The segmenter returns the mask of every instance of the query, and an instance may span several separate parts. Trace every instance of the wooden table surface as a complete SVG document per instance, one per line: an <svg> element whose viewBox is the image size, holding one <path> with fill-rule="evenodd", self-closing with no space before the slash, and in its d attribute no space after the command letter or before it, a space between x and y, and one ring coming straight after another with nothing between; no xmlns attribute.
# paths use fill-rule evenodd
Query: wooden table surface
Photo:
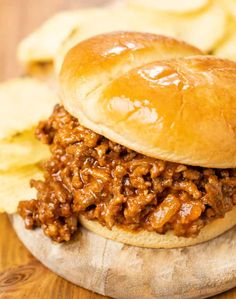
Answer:
<svg viewBox="0 0 236 299"><path fill-rule="evenodd" d="M108 298L93 293L76 286L68 282L54 274L39 263L24 247L18 239L8 220L7 215L0 215L0 299L24 298L41 299L71 299L75 298L84 299L91 299ZM110 0L20 0L0 0L0 81L2 81L20 74L21 72L20 68L17 64L15 56L16 46L20 39L26 35L39 25L44 20L56 12L63 9L83 7L95 4L100 5L105 5ZM236 287L235 289L215 297L219 299L236 299Z"/></svg>

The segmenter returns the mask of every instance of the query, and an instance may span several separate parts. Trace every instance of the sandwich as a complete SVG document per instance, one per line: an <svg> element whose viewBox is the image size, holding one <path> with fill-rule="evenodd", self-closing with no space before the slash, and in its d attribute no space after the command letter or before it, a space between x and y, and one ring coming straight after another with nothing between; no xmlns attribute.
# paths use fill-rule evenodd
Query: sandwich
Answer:
<svg viewBox="0 0 236 299"><path fill-rule="evenodd" d="M37 196L31 200L20 201L17 211L24 220L27 229L41 227L46 235L56 242L66 242L71 240L81 225L97 234L116 241L136 246L156 248L169 248L193 245L214 238L232 227L236 224L236 62L206 55L196 48L183 42L155 34L132 32L114 32L93 37L78 44L67 53L60 72L61 103L56 105L50 117L38 124L35 134L41 142L48 145L50 150L50 158L42 164L44 179L30 181L31 187L37 189Z"/></svg>

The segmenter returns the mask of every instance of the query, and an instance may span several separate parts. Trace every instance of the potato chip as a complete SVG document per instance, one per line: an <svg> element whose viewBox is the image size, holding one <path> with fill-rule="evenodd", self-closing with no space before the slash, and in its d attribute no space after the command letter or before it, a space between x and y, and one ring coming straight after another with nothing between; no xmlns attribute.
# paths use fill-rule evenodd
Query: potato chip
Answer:
<svg viewBox="0 0 236 299"><path fill-rule="evenodd" d="M72 11L67 11L57 14L48 20L40 27L21 42L18 48L18 58L22 63L27 64L31 62L40 61L50 61L54 58L58 48L68 36L72 33L74 29L79 28L80 24L88 18L95 20L96 16L103 12L102 9L82 9L84 10Z"/></svg>
<svg viewBox="0 0 236 299"><path fill-rule="evenodd" d="M234 19L236 19L236 1L234 0L220 0L220 1L224 6L229 14L232 16L233 16Z"/></svg>
<svg viewBox="0 0 236 299"><path fill-rule="evenodd" d="M129 5L138 7L151 9L153 10L164 11L172 13L181 13L181 14L198 11L199 10L203 8L207 5L209 1L207 0L147 0L128 0Z"/></svg>
<svg viewBox="0 0 236 299"><path fill-rule="evenodd" d="M225 33L227 28L227 16L226 12L222 8L222 7L217 5L217 2L213 2L213 4L209 8L202 12L194 16L189 15L189 16L178 21L176 18L175 25L173 22L173 26L179 27L176 37L181 39L194 45L205 51L211 51L217 44L221 40Z"/></svg>
<svg viewBox="0 0 236 299"><path fill-rule="evenodd" d="M0 212L14 213L16 212L19 201L24 200L28 200L36 198L36 190L30 187L29 183L31 179L40 179L43 177L42 173L38 167L34 165L30 165L25 167L17 169L12 170L7 172L0 172L0 182L1 180L0 189Z"/></svg>
<svg viewBox="0 0 236 299"><path fill-rule="evenodd" d="M25 165L32 164L36 163L40 161L48 158L50 153L48 147L37 140L34 136L34 130L29 130L31 131L26 131L8 139L0 141L0 171L9 169L13 168L17 168Z"/></svg>
<svg viewBox="0 0 236 299"><path fill-rule="evenodd" d="M54 67L52 61L51 61L47 63L46 62L44 63L37 62L26 65L26 70L24 71L32 77L46 84L50 89L54 90L56 94L60 91L60 88L57 76L55 76Z"/></svg>
<svg viewBox="0 0 236 299"><path fill-rule="evenodd" d="M150 27L150 32L155 32L155 23L157 28L161 27L162 28L171 33L168 35L185 41L196 46L205 51L211 51L222 38L226 32L227 22L227 14L217 2L212 2L212 4L207 6L206 8L198 13L187 14L185 15L172 14L150 9L149 13L150 23L152 19L152 27Z"/></svg>
<svg viewBox="0 0 236 299"><path fill-rule="evenodd" d="M47 118L51 113L55 104L58 102L58 98L53 91L49 89L46 85L36 79L24 78L16 78L0 84L0 107L1 105L0 113L0 141L15 134L31 128L37 124L39 120Z"/></svg>

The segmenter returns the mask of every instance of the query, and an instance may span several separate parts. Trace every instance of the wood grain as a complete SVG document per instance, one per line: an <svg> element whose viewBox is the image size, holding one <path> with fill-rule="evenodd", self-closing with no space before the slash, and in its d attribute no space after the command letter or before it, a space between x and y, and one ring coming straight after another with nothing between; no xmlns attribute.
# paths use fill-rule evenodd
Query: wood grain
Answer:
<svg viewBox="0 0 236 299"><path fill-rule="evenodd" d="M7 215L0 215L0 230L1 234L0 241L0 299L25 298L49 299L53 298L68 299L105 299L109 297L98 295L74 285L61 278L47 269L30 254L24 247L17 237L9 222Z"/></svg>
<svg viewBox="0 0 236 299"><path fill-rule="evenodd" d="M93 293L76 286L64 280L45 268L29 253L18 239L8 220L7 215L0 215L0 299L23 298L52 299L50 298L71 299L75 298L84 299L91 299L108 298ZM16 46L20 39L25 36L55 12L67 8L75 8L87 6L95 4L100 5L106 4L110 0L39 0L0 0L0 7L0 81L8 79L21 73L21 69L17 63L15 56ZM236 288L216 297L222 299L231 299L236 298Z"/></svg>

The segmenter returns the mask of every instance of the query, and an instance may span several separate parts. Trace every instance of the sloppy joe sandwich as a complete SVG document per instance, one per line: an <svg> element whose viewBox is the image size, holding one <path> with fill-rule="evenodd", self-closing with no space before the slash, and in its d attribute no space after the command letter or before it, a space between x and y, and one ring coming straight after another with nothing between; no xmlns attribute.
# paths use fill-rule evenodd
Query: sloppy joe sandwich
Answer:
<svg viewBox="0 0 236 299"><path fill-rule="evenodd" d="M37 189L37 198L27 201L21 201L18 207L18 211L25 221L26 228L31 229L41 227L47 236L58 242L69 241L78 229L80 223L88 229L107 238L132 245L157 248L187 246L211 239L236 225L236 63L203 54L200 50L185 43L166 37L148 33L116 32L93 37L80 43L70 50L66 56L60 73L61 103L55 107L51 116L46 120L40 122L36 130L36 137L50 147L51 156L43 165L44 180L31 180L31 186Z"/></svg>

